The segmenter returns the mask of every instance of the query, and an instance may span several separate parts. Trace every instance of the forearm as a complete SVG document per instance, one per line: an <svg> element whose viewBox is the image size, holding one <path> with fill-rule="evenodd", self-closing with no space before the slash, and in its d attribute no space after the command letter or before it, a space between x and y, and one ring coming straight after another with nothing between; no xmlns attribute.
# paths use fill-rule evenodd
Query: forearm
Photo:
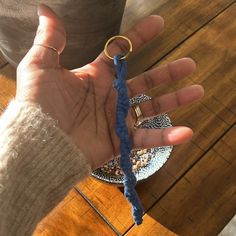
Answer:
<svg viewBox="0 0 236 236"><path fill-rule="evenodd" d="M0 235L31 235L38 221L44 217L58 202L60 202L72 186L79 180L89 174L90 168L85 158L76 147L72 144L64 133L59 129L54 121L40 110L40 108L34 105L12 102L3 115L0 120Z"/></svg>

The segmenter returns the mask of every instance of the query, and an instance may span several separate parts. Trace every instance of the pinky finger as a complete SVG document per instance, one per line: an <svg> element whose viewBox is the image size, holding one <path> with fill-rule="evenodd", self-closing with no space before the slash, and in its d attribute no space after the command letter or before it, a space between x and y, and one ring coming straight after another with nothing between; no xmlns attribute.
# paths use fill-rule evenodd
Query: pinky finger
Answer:
<svg viewBox="0 0 236 236"><path fill-rule="evenodd" d="M193 134L193 132L190 128L181 126L177 127L171 127L163 129L136 129L133 134L133 148L136 149L141 149L157 147L164 146L170 146L184 143L188 141L192 138Z"/></svg>

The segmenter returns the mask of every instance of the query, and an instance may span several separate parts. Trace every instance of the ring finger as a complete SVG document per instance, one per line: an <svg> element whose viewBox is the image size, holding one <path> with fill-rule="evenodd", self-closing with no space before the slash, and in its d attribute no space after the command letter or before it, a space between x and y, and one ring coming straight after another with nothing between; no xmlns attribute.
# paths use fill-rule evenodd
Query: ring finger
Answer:
<svg viewBox="0 0 236 236"><path fill-rule="evenodd" d="M141 110L143 118L146 118L154 116L171 111L181 106L187 105L198 100L202 98L204 93L202 86L198 85L191 85L193 86L186 87L171 93L156 97L154 97L150 100L139 104L139 106Z"/></svg>

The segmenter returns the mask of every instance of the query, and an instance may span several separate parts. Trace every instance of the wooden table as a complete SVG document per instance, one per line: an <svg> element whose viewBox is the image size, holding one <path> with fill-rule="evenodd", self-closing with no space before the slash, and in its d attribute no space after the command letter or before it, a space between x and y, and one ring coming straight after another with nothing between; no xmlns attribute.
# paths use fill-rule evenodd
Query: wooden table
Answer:
<svg viewBox="0 0 236 236"><path fill-rule="evenodd" d="M170 159L158 172L144 183L138 185L137 189L145 209L144 222L140 227L134 226L129 205L123 196L122 189L99 182L92 178L87 179L75 187L58 207L46 218L39 225L34 235L70 236L83 235L101 236L110 235L135 235L157 236L166 235L206 235L213 236L218 234L236 213L236 140L236 4L236 0L216 0L212 1L198 0L138 0L128 0L122 26L122 32L127 29L142 17L152 14L159 14L165 18L165 32L129 59L130 76L142 71L161 65L181 57L191 57L197 62L198 68L193 75L180 82L168 88L164 87L156 90L157 94L196 83L203 85L206 92L204 99L200 102L189 107L185 107L169 114L174 125L189 125L195 132L195 136L190 143L175 147ZM0 109L3 110L15 93L15 71L4 59L0 57Z"/></svg>

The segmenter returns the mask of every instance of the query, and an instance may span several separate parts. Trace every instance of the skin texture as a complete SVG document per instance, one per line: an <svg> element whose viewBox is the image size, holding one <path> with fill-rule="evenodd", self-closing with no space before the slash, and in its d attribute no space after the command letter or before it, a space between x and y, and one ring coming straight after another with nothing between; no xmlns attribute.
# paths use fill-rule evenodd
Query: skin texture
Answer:
<svg viewBox="0 0 236 236"><path fill-rule="evenodd" d="M93 169L97 168L110 159L119 154L119 140L115 133L116 103L117 93L113 87L113 83L115 76L113 62L101 53L96 60L82 67L70 71L60 66L59 55L64 49L66 42L66 34L63 25L52 10L44 5L40 5L38 10L39 18L39 26L35 37L34 44L17 68L17 90L16 99L20 101L38 103L42 107L43 111L47 113L57 121L59 126L79 148L84 154L90 163ZM141 74L127 82L130 97L147 92L148 90L161 84L168 83L184 78L192 73L196 67L195 62L189 58L183 58L156 69L154 69ZM127 118L130 135L133 140L134 148L148 148L157 146L181 144L187 141L191 138L193 133L191 129L186 127L173 127L160 130L140 129L134 129L135 120L136 118L131 108ZM184 88L172 93L153 98L151 101L144 103L140 106L144 117L152 116L175 109L183 105L187 105L201 98L204 92L200 85L195 85ZM125 34L132 42L134 50L136 50L158 35L162 31L164 24L163 18L154 15L146 18L139 22ZM108 49L111 55L127 51L128 44L123 40L115 40L110 44ZM38 44L49 45L55 48L58 52L50 48L37 45Z"/></svg>

